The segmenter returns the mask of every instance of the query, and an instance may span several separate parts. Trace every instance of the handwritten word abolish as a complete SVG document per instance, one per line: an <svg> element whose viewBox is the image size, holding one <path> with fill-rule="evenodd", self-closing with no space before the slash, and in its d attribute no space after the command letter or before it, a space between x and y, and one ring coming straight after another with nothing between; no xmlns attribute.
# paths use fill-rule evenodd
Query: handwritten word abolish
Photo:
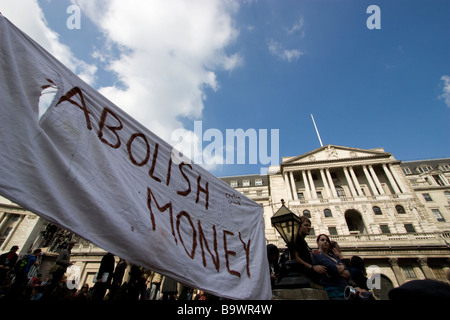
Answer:
<svg viewBox="0 0 450 320"><path fill-rule="evenodd" d="M186 201L195 201L201 212L207 213L210 208L210 201L209 182L188 163L183 162L174 164L170 153L160 153L160 144L152 141L143 132L136 132L129 135L128 139L122 139L126 131L119 115L108 107L104 107L97 122L98 126L97 136L100 141L114 149L125 148L131 165L137 167L143 167L148 165L148 176L156 182L151 187L147 187L147 207L150 214L151 230L155 231L159 228L158 219L169 219L170 229L175 245L182 244L185 253L194 261L199 244L203 266L207 267L207 253L211 258L212 264L217 272L220 272L221 265L220 260L224 256L227 273L241 278L241 272L232 269L232 260L246 260L246 274L250 278L250 240L244 241L240 232L234 232L224 229L219 229L213 224L210 232L206 234L212 234L212 241L206 237L201 218L196 220L185 210L181 210L175 216L174 209L174 204ZM61 97L55 107L59 107L65 102L72 104L82 111L86 122L86 127L89 131L93 130L94 115L88 107L82 90L78 87L74 87ZM162 188L175 191L166 203L160 199L161 194L168 195L168 192L154 192ZM231 242L236 243L238 237L242 249L238 252L231 250L229 245ZM156 213L168 212L168 215L156 215ZM237 201L241 199L231 199L227 193L228 200ZM165 224L160 221L162 226L163 229ZM232 248L236 248L235 244Z"/></svg>

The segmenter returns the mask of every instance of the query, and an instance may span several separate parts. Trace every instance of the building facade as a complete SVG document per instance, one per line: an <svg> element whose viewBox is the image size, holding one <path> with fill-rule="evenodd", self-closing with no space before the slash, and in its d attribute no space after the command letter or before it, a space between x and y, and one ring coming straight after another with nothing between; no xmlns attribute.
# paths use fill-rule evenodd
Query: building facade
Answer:
<svg viewBox="0 0 450 320"><path fill-rule="evenodd" d="M387 299L387 294L390 289L410 280L428 278L446 281L446 274L450 268L450 158L407 162L396 160L393 155L380 148L367 150L332 145L328 145L302 155L294 157L283 157L279 166L270 167L268 175L261 180L266 188L264 192L256 184L262 177L258 175L222 178L233 187L263 205L267 242L277 245L281 249L286 248L285 244L272 227L270 219L281 206L281 200L285 200L285 204L294 214L309 216L313 227L310 235L306 239L311 248L317 248L315 241L317 235L324 233L339 244L346 259L356 254L364 259L369 277L373 276L373 283L380 298ZM256 190L261 194L267 197L255 197Z"/></svg>
<svg viewBox="0 0 450 320"><path fill-rule="evenodd" d="M225 177L221 179L240 192L263 206L267 243L275 244L282 251L286 246L273 227L270 219L281 206L282 199L292 212L310 217L313 228L311 234L306 239L311 248L316 248L315 237L322 233L328 234L334 240L338 242L346 259L356 254L364 259L369 277L373 276L375 287L380 298L386 299L388 290L410 280L427 278L445 281L450 268L450 158L402 162L381 148L367 150L333 145L328 145L302 155L282 158L280 165L270 167L267 175L252 175ZM57 251L58 243L62 243L69 238L78 242L72 251L79 278L79 283L92 283L92 279L105 252L87 241L56 227L5 199L0 199L0 252L8 251L12 245L19 245L21 254L39 246L51 253Z"/></svg>

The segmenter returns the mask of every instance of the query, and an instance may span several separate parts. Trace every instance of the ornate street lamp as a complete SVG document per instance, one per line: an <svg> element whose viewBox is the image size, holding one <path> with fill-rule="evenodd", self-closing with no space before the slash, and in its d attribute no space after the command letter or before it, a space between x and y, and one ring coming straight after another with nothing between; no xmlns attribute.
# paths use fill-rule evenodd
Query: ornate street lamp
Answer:
<svg viewBox="0 0 450 320"><path fill-rule="evenodd" d="M284 204L284 200L282 199L282 205L279 210L275 213L271 219L272 224L281 236L286 243L289 249L294 245L299 229L301 225L300 218L295 214L288 209Z"/></svg>
<svg viewBox="0 0 450 320"><path fill-rule="evenodd" d="M285 262L284 266L286 269L286 274L281 278L279 282L275 284L275 289L287 289L311 287L311 281L302 274L298 272L300 263L294 258L294 246L298 231L301 225L301 221L299 217L288 209L284 204L284 200L282 199L282 205L279 209L273 216L271 219L272 224L286 243L290 254L290 260Z"/></svg>

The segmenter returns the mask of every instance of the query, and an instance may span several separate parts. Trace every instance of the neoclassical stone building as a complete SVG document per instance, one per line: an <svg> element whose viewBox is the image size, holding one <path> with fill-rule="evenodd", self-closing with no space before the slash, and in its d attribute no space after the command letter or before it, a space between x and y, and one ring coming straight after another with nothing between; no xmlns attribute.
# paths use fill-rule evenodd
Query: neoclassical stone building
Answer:
<svg viewBox="0 0 450 320"><path fill-rule="evenodd" d="M267 175L250 175L220 178L242 193L263 206L267 243L273 243L283 250L286 245L272 226L270 219L281 206L281 198L292 212L310 217L313 227L311 235L307 237L308 244L314 249L316 234L325 233L339 243L345 257L359 255L365 260L368 275L378 275L380 286L378 293L381 298L387 298L388 290L410 280L429 278L445 281L445 276L450 267L450 158L402 162L381 148L367 150L333 145L328 145L302 155L282 158L280 165L270 167ZM50 225L42 219L5 199L0 199L0 252L5 252L14 244L19 245L22 253L38 247L43 247L48 251L54 250L58 240L69 238L78 242L72 251L76 267L80 275L79 283L91 283L100 261L105 252L87 241ZM51 262L51 257L57 254L49 253L49 261L42 271L44 275Z"/></svg>
<svg viewBox="0 0 450 320"><path fill-rule="evenodd" d="M323 233L327 234L340 245L344 254L348 259L355 254L365 259L368 275L379 274L382 289L379 293L384 299L390 288L395 287L409 280L427 278L445 280L445 275L450 266L450 159L437 159L402 163L391 154L380 148L368 150L328 145L302 155L282 158L280 165L269 169L267 185L268 195L265 199L254 199L265 206L266 233L267 241L283 249L285 245L272 228L270 218L281 205L281 199L285 199L285 205L294 213L310 217L313 228L311 235L307 237L308 244L314 249L316 235ZM229 177L226 181L237 185L237 189L252 196L252 188L247 187L235 177ZM244 181L252 180L248 177L243 177Z"/></svg>

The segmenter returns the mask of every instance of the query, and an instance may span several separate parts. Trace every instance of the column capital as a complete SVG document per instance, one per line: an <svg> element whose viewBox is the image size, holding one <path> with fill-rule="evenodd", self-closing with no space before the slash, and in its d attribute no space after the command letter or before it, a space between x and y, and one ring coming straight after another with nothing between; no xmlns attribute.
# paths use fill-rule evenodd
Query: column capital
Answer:
<svg viewBox="0 0 450 320"><path fill-rule="evenodd" d="M388 261L392 266L398 266L398 258L389 258Z"/></svg>
<svg viewBox="0 0 450 320"><path fill-rule="evenodd" d="M428 261L428 258L424 257L419 257L418 259L417 257L417 262L422 266L427 265Z"/></svg>

